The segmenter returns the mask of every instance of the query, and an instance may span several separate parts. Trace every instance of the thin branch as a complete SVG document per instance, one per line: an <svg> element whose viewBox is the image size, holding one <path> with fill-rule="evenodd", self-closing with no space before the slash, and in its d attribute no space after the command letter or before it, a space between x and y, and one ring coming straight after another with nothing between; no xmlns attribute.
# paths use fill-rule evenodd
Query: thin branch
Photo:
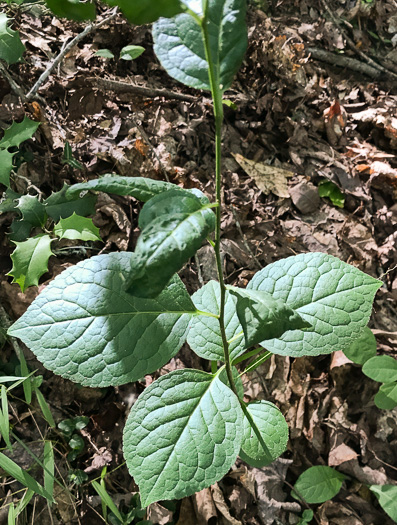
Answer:
<svg viewBox="0 0 397 525"><path fill-rule="evenodd" d="M353 58L342 55L338 55L334 53L327 51L323 49L309 47L305 49L313 58L330 64L334 66L338 66L343 68L347 68L368 76L373 79L377 79L382 76L382 72L380 70Z"/></svg>

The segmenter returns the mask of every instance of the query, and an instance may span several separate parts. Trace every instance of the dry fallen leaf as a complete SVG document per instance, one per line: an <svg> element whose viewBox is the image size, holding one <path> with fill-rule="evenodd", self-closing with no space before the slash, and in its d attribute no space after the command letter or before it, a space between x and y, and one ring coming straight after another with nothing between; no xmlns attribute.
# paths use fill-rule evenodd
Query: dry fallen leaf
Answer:
<svg viewBox="0 0 397 525"><path fill-rule="evenodd" d="M276 195L283 198L288 198L289 194L288 190L287 179L294 176L294 173L290 171L265 164L260 162L256 162L245 158L239 154L232 154L237 162L248 175L253 178L260 190L266 195L267 195L271 192Z"/></svg>

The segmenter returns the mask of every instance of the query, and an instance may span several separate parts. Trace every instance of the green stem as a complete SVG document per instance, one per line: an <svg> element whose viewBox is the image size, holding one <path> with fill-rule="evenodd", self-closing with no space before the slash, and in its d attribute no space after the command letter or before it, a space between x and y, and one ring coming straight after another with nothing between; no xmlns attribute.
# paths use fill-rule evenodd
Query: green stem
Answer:
<svg viewBox="0 0 397 525"><path fill-rule="evenodd" d="M208 1L206 0L203 7L204 11L204 16L201 22L201 27L208 66L209 80L214 108L215 126L215 152L216 156L215 167L216 191L216 222L214 247L216 259L217 269L220 286L220 302L219 323L223 346L225 365L227 375L230 386L235 395L238 397L236 386L233 378L229 347L226 334L225 323L225 315L226 287L222 270L221 249L220 241L221 235L221 217L222 209L221 180L221 165L222 161L221 152L221 139L223 119L223 113L222 92L220 84L219 71L219 64L213 61L211 55L210 42L208 28Z"/></svg>

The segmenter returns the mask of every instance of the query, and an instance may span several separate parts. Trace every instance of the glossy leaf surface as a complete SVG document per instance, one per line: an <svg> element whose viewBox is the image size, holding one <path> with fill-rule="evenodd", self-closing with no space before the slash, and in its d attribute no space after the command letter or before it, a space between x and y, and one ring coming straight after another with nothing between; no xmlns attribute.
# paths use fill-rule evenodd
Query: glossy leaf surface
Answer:
<svg viewBox="0 0 397 525"><path fill-rule="evenodd" d="M25 116L21 123L15 122L8 128L4 132L3 138L0 141L0 149L7 149L11 147L19 147L21 143L33 137L33 136L40 124L41 123L32 120Z"/></svg>
<svg viewBox="0 0 397 525"><path fill-rule="evenodd" d="M0 149L0 183L8 187L10 186L10 176L13 166L13 158L14 154L9 152L5 149Z"/></svg>
<svg viewBox="0 0 397 525"><path fill-rule="evenodd" d="M297 493L292 492L292 496L298 499L302 497L307 503L311 504L322 503L333 498L340 491L343 481L347 477L329 466L315 466L309 468L300 475L294 487L297 491Z"/></svg>
<svg viewBox="0 0 397 525"><path fill-rule="evenodd" d="M151 384L141 395L131 410L124 430L124 453L129 471L139 486L143 506L159 500L182 498L209 486L223 477L233 464L239 451L242 437L241 430L243 416L238 399L228 387L216 376L197 370L186 369L172 372Z"/></svg>
<svg viewBox="0 0 397 525"><path fill-rule="evenodd" d="M375 294L382 283L368 275L334 257L321 253L308 253L287 258L271 264L257 273L246 289L259 290L272 294L275 299L280 299L292 308L304 319L310 323L311 328L292 330L285 333L280 337L263 342L263 347L276 354L294 356L327 354L337 349L344 350L361 334L369 319Z"/></svg>
<svg viewBox="0 0 397 525"><path fill-rule="evenodd" d="M46 214L45 205L39 201L37 196L24 195L18 200L17 207L22 215L24 221L31 224L32 227L42 227L45 223L47 217Z"/></svg>
<svg viewBox="0 0 397 525"><path fill-rule="evenodd" d="M79 21L87 20L91 20L95 19L96 13L95 5L91 2L82 2L78 0L46 0L46 4L57 17L62 18L67 18Z"/></svg>
<svg viewBox="0 0 397 525"><path fill-rule="evenodd" d="M62 218L68 218L75 213L81 216L93 215L95 212L96 195L88 194L84 194L84 192L69 193L68 191L71 187L66 184L63 187L60 191L52 193L44 202L46 209L47 215L55 221L58 221Z"/></svg>
<svg viewBox="0 0 397 525"><path fill-rule="evenodd" d="M17 62L22 56L25 50L25 46L22 43L18 32L8 27L9 20L10 21L5 13L0 13L0 59L4 60L8 64L12 64Z"/></svg>
<svg viewBox="0 0 397 525"><path fill-rule="evenodd" d="M130 261L133 254L124 252L93 257L67 269L53 280L35 300L24 315L10 328L9 333L21 339L35 354L45 367L66 378L87 386L101 387L135 381L162 366L177 353L185 340L190 315L196 311L185 288L179 278L175 277L161 295L154 300L138 299L123 291L126 276L130 270Z"/></svg>
<svg viewBox="0 0 397 525"><path fill-rule="evenodd" d="M251 466L262 467L267 465L276 459L286 450L288 439L288 426L280 410L273 404L267 401L262 400L249 403L246 407L248 414L244 414L243 435L243 439L239 456Z"/></svg>
<svg viewBox="0 0 397 525"><path fill-rule="evenodd" d="M54 226L54 234L58 236L61 239L65 238L70 240L95 241L102 240L99 233L99 229L94 225L92 219L80 216L73 213L73 215L65 219L60 219L59 223Z"/></svg>
<svg viewBox="0 0 397 525"><path fill-rule="evenodd" d="M184 8L182 4L179 0L104 0L109 6L118 6L129 21L137 25L152 23L160 17L172 17L183 11Z"/></svg>

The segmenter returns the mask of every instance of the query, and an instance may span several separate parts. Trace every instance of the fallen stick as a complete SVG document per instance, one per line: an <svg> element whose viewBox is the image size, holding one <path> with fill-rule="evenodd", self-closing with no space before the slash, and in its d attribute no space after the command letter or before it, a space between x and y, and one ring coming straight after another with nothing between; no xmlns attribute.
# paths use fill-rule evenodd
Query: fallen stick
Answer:
<svg viewBox="0 0 397 525"><path fill-rule="evenodd" d="M353 70L370 77L376 79L380 78L384 74L381 70L371 66L356 59L349 57L341 55L337 55L331 52L327 51L323 49L309 47L305 49L314 59L322 61L332 65Z"/></svg>

